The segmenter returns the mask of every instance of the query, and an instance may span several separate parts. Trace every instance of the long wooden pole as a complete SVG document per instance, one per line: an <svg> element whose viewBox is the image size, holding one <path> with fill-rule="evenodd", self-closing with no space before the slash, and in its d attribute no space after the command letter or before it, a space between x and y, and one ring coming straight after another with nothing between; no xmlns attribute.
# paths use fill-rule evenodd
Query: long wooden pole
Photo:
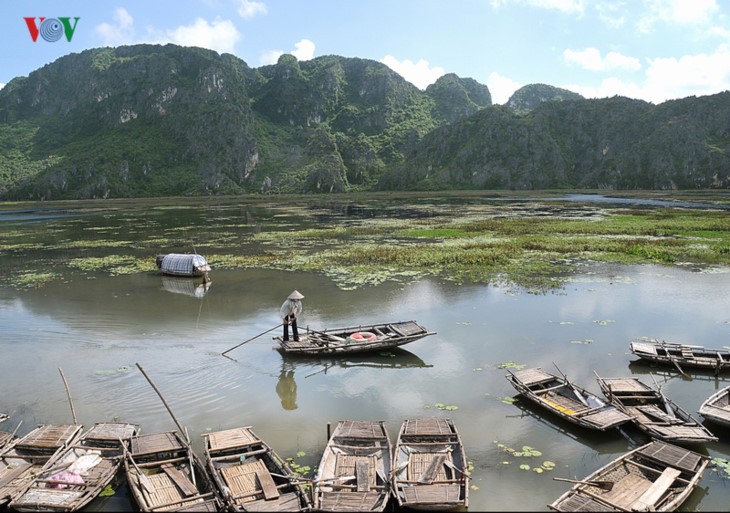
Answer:
<svg viewBox="0 0 730 513"><path fill-rule="evenodd" d="M244 341L229 349L220 354L224 356L227 355L225 354L239 347L244 344L253 340L259 337L280 327L284 324L282 323L281 323L276 326L265 331L257 335L256 336Z"/></svg>
<svg viewBox="0 0 730 513"><path fill-rule="evenodd" d="M61 368L59 367L59 371L63 380L67 395L71 409L74 424L77 424L77 419L76 414L72 400L68 384Z"/></svg>
<svg viewBox="0 0 730 513"><path fill-rule="evenodd" d="M180 423L175 416L167 403L161 393L146 372L138 362L136 365L150 384L157 394L170 415L175 423L182 437L187 435L184 427Z"/></svg>

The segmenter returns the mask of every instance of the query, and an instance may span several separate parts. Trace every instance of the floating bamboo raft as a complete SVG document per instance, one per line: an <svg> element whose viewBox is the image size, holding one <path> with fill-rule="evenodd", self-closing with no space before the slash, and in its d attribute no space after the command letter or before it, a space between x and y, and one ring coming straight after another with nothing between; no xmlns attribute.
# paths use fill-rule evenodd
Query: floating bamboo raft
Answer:
<svg viewBox="0 0 730 513"><path fill-rule="evenodd" d="M625 413L617 407L606 402L586 389L568 381L567 378L551 374L539 368L531 368L509 373L506 377L510 383L522 396L548 411L572 423L587 429L603 431L614 428L632 420L631 416Z"/></svg>
<svg viewBox="0 0 730 513"><path fill-rule="evenodd" d="M469 478L465 451L459 434L452 420L448 419L431 418L405 420L401 426L395 446L393 466L392 488L399 507L420 510L449 510L468 507Z"/></svg>
<svg viewBox="0 0 730 513"><path fill-rule="evenodd" d="M311 503L301 480L275 452L272 448L257 436L249 426L202 434L205 442L205 462L227 506L230 511L307 511L311 509Z"/></svg>
<svg viewBox="0 0 730 513"><path fill-rule="evenodd" d="M618 378L598 378L599 387L610 402L632 417L635 425L651 437L673 443L693 444L710 442L719 440L710 431L676 403L664 396L660 389L653 388L634 377Z"/></svg>
<svg viewBox="0 0 730 513"><path fill-rule="evenodd" d="M81 436L82 426L75 424L69 425L48 424L39 426L23 437L13 441L5 448L0 456L0 507L4 506L25 492L31 484L35 475L42 471L47 466L53 465L63 451Z"/></svg>
<svg viewBox="0 0 730 513"><path fill-rule="evenodd" d="M696 487L709 461L709 457L674 445L659 441L653 441L619 457L582 480L548 506L552 510L567 512L584 511L675 511L689 496Z"/></svg>
<svg viewBox="0 0 730 513"><path fill-rule="evenodd" d="M319 464L317 476L314 483L314 508L319 511L383 511L387 506L390 494L391 452L391 444L383 421L348 421L339 421L329 440Z"/></svg>
<svg viewBox="0 0 730 513"><path fill-rule="evenodd" d="M9 508L17 511L46 512L68 512L77 511L90 503L112 481L122 464L123 450L121 443L128 444L131 437L138 434L140 426L124 423L97 423L80 437L77 442L66 448L59 456L53 465L45 469L34 478L28 489L9 504Z"/></svg>

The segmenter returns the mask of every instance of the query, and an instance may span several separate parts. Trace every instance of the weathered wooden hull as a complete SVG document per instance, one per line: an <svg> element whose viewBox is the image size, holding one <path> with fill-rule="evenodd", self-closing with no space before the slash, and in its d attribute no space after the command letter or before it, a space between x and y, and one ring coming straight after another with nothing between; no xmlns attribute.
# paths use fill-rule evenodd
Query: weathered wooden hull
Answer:
<svg viewBox="0 0 730 513"><path fill-rule="evenodd" d="M145 512L168 511L221 511L223 504L202 460L193 452L177 432L164 432L138 436L131 439L130 449L124 459L124 466L130 491L139 509Z"/></svg>
<svg viewBox="0 0 730 513"><path fill-rule="evenodd" d="M400 429L393 453L393 467L392 490L399 507L417 510L434 511L445 511L468 507L469 475L467 469L468 464L462 440L452 420L448 419L431 418L405 420Z"/></svg>
<svg viewBox="0 0 730 513"><path fill-rule="evenodd" d="M653 342L642 341L630 343L629 347L632 353L645 361L677 367L688 367L708 369L718 373L722 371L730 370L730 351L723 349L710 349L699 346L662 342Z"/></svg>
<svg viewBox="0 0 730 513"><path fill-rule="evenodd" d="M388 434L383 421L340 421L331 436L318 466L318 473L314 483L314 509L318 511L384 511L388 503L390 495L391 455L391 446Z"/></svg>
<svg viewBox="0 0 730 513"><path fill-rule="evenodd" d="M554 375L537 368L510 372L506 377L511 385L524 397L544 409L562 418L571 423L587 429L603 431L609 430L631 421L631 417L615 406L608 404L587 390L569 382L565 378Z"/></svg>
<svg viewBox="0 0 730 513"><path fill-rule="evenodd" d="M703 402L698 411L698 413L706 419L726 427L730 427L730 386L720 389Z"/></svg>
<svg viewBox="0 0 730 513"><path fill-rule="evenodd" d="M300 341L291 340L284 341L282 336L273 337L279 342L278 351L290 355L318 355L325 356L359 353L376 352L398 347L436 333L430 332L415 321L398 322L364 325L318 331L314 330L300 330ZM364 334L368 334L366 338L359 339L354 337Z"/></svg>
<svg viewBox="0 0 730 513"><path fill-rule="evenodd" d="M548 505L551 510L568 512L581 511L675 511L689 496L696 487L709 461L709 457L665 442L653 441L621 456L583 479L584 483L575 484L570 490ZM599 486L585 483L587 481L600 481L612 483L613 487L609 491Z"/></svg>
<svg viewBox="0 0 730 513"><path fill-rule="evenodd" d="M120 443L128 444L131 437L138 433L139 427L133 424L119 423L99 423L83 434L77 442L67 448L57 459L55 463L36 476L28 490L12 501L9 506L12 510L35 512L67 512L78 511L90 503L113 479L121 466L123 451ZM84 460L93 460L93 466L75 469L74 464L80 467ZM67 480L78 477L78 482L72 483Z"/></svg>
<svg viewBox="0 0 730 513"><path fill-rule="evenodd" d="M711 442L719 440L711 432L677 404L663 395L660 390L654 389L635 377L617 378L604 378L598 377L598 383L603 393L610 402L632 417L634 424L651 437L667 442L681 444L695 444Z"/></svg>
<svg viewBox="0 0 730 513"><path fill-rule="evenodd" d="M39 426L21 438L13 441L4 449L0 459L0 507L4 506L24 493L31 485L35 476L45 468L54 464L62 452L70 445L76 442L81 435L82 425L60 425L48 424Z"/></svg>
<svg viewBox="0 0 730 513"><path fill-rule="evenodd" d="M305 490L296 475L282 459L262 440L248 426L202 434L205 442L205 463L229 511L307 511L311 509L311 503Z"/></svg>

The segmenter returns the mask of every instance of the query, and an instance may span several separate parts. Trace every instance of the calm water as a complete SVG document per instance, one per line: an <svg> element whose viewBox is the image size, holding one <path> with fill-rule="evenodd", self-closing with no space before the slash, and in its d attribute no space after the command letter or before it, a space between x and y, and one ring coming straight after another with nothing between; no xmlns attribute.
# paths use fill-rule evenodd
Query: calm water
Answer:
<svg viewBox="0 0 730 513"><path fill-rule="evenodd" d="M117 419L139 423L144 433L176 429L172 418L135 364L139 362L161 391L178 420L187 426L197 451L202 455L201 433L250 424L281 456L315 468L326 442L327 424L343 419L384 419L394 440L402 419L428 416L453 417L474 467L470 511L542 511L570 485L552 480L553 476L581 478L643 441L634 431L591 434L560 422L520 401L510 405L502 399L516 396L499 365L509 362L555 371L554 361L572 380L598 393L594 370L603 377L641 375L649 384L654 376L666 394L692 413L714 391L729 384L730 378L698 373L685 380L678 373L637 363L628 350L628 342L641 336L715 347L730 346L730 269L695 270L672 267L592 265L573 277L562 290L542 295L488 285L458 284L429 279L344 290L319 274L268 270L213 270L210 289L195 288L200 282L167 279L154 272L115 276L100 272L69 272L41 287L26 290L0 283L0 411L11 414L3 429L12 429L22 420L21 435L39 423L73 421L59 369L66 375L79 422L85 425ZM339 360L289 359L274 351L273 331L256 337L279 324L278 307L294 287L306 296L299 326L325 329L361 323L414 319L438 334L404 346L404 351ZM0 230L27 230L28 241L61 240L72 236L95 238L110 231L141 240L153 231L198 223L207 230L222 230L231 213L213 219L202 207L156 212L156 225L147 224L144 212L129 208L91 213L24 211L0 225ZM726 510L730 499L728 476L710 467L683 510ZM236 207L235 216L254 216L244 231L260 230L279 215L274 207ZM730 459L730 433L709 426L721 440L698 449L714 457ZM53 251L40 249L23 253L50 266L87 249ZM134 510L123 485L114 497L93 503L94 510ZM527 445L543 453L540 457L518 458L505 453L498 444L517 449ZM134 244L113 250L113 254L154 254L157 250ZM371 210L349 210L329 215L346 222L354 216L378 215ZM555 471L539 473L519 469L522 463L535 468L545 461L555 462ZM21 265L15 252L6 265L17 272ZM250 341L222 357L222 352L252 337ZM95 230L77 231L79 225Z"/></svg>

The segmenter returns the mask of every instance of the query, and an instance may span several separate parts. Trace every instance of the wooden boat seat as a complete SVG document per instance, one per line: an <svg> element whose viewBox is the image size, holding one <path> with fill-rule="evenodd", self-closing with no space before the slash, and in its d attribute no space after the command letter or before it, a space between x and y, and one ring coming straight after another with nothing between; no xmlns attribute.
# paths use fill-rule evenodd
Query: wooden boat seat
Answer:
<svg viewBox="0 0 730 513"><path fill-rule="evenodd" d="M355 472L357 488L357 492L366 492L370 490L369 479L369 462L366 460L359 460L355 462Z"/></svg>
<svg viewBox="0 0 730 513"><path fill-rule="evenodd" d="M198 491L194 484L178 469L171 464L168 463L161 466L162 470L166 473L179 488L184 496L189 496L196 495Z"/></svg>
<svg viewBox="0 0 730 513"><path fill-rule="evenodd" d="M279 497L279 493L277 488L269 471L261 460L255 460L237 465L221 468L221 473L234 498L236 503L240 504L261 499L269 500L274 499Z"/></svg>
<svg viewBox="0 0 730 513"><path fill-rule="evenodd" d="M455 483L453 484L432 484L413 486L404 486L402 489L405 501L405 506L412 504L435 504L448 503L452 504L460 501L460 494L461 488L459 484Z"/></svg>
<svg viewBox="0 0 730 513"><path fill-rule="evenodd" d="M245 447L260 442L259 438L250 430L251 426L248 426L211 433L207 435L209 442L211 451L220 451L228 449Z"/></svg>
<svg viewBox="0 0 730 513"><path fill-rule="evenodd" d="M638 410L647 415L669 424L683 424L684 421L668 414L655 405L642 405L636 407Z"/></svg>
<svg viewBox="0 0 730 513"><path fill-rule="evenodd" d="M404 435L452 435L453 431L449 423L446 419L436 418L426 418L422 419L413 419L409 420L404 432Z"/></svg>
<svg viewBox="0 0 730 513"><path fill-rule="evenodd" d="M525 386L530 387L535 385L552 381L556 379L555 376L545 372L538 368L533 368L531 369L526 369L514 372L513 374L515 378Z"/></svg>
<svg viewBox="0 0 730 513"><path fill-rule="evenodd" d="M358 512L369 511L379 511L378 504L385 499L382 493L376 491L364 492L351 491L346 493L336 492L322 492L320 499L320 509L323 511L354 511Z"/></svg>
<svg viewBox="0 0 730 513"><path fill-rule="evenodd" d="M638 454L655 461L681 469L693 472L702 458L700 454L672 445L667 444L659 441L655 441L650 445L641 449Z"/></svg>
<svg viewBox="0 0 730 513"><path fill-rule="evenodd" d="M656 504L662 497L665 492L669 489L681 472L677 469L667 466L657 480L653 482L651 486L632 504L631 509L634 511L655 511Z"/></svg>

